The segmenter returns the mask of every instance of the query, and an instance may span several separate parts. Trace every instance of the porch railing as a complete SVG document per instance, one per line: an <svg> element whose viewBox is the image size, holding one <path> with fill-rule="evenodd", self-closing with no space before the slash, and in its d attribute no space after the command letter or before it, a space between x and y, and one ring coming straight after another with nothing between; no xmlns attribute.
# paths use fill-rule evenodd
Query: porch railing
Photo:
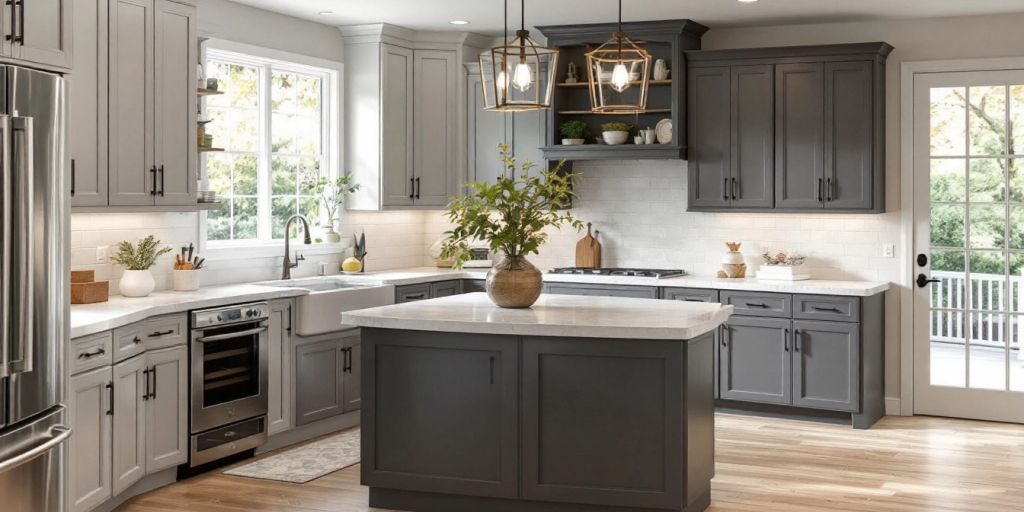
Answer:
<svg viewBox="0 0 1024 512"><path fill-rule="evenodd" d="M1024 313L1024 276L1006 276L998 274L971 274L969 286L965 274L956 272L932 271L931 276L939 280L930 287L932 311L930 321L930 335L932 340L953 343L965 343L969 333L972 345L1003 347L1008 340L1011 349L1020 350L1022 341L1021 328L1024 323L1019 315L1007 315L1007 311Z"/></svg>

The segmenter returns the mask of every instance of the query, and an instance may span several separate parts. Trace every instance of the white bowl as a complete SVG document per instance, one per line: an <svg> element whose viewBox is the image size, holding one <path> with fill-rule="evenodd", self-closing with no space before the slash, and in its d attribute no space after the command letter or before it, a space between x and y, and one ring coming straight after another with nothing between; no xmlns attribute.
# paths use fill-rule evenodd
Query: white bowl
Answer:
<svg viewBox="0 0 1024 512"><path fill-rule="evenodd" d="M609 145L617 145L624 144L628 139L629 135L629 131L602 131L604 142Z"/></svg>

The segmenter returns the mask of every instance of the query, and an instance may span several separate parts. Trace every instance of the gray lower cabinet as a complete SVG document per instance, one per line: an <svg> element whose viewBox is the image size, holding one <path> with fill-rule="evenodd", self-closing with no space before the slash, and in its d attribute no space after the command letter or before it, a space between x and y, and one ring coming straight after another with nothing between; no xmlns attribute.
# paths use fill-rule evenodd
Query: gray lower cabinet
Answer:
<svg viewBox="0 0 1024 512"><path fill-rule="evenodd" d="M859 406L860 372L860 350L859 325L849 323L794 320L793 325L793 405L832 410L856 412Z"/></svg>
<svg viewBox="0 0 1024 512"><path fill-rule="evenodd" d="M437 282L398 286L396 288L396 303L403 303L461 294L464 293L464 280L449 280Z"/></svg>
<svg viewBox="0 0 1024 512"><path fill-rule="evenodd" d="M292 302L288 300L270 301L270 317L268 323L268 349L269 355L267 432L271 435L288 430L292 427L291 402L293 394L291 387L293 362L291 349Z"/></svg>
<svg viewBox="0 0 1024 512"><path fill-rule="evenodd" d="M431 284L431 298L435 298L448 296L457 295L462 293L462 284L461 280L454 280L450 281L447 281Z"/></svg>
<svg viewBox="0 0 1024 512"><path fill-rule="evenodd" d="M565 283L544 283L544 293L551 294L595 296L623 297L634 298L649 298L654 299L658 298L658 289L654 287L619 285L600 285Z"/></svg>
<svg viewBox="0 0 1024 512"><path fill-rule="evenodd" d="M363 454L362 483L371 487L490 497L515 498L519 491L518 463L519 385L517 338L492 335L469 335L400 331L380 331L373 344L372 365L364 369L366 382L373 382L375 387L366 390L368 407L363 409Z"/></svg>
<svg viewBox="0 0 1024 512"><path fill-rule="evenodd" d="M665 287L660 289L660 297L665 300L674 300L690 302L715 303L720 302L720 295L719 290L694 288L671 288ZM714 395L716 399L720 397L719 360L719 349L712 350L713 355ZM716 348L719 345L722 333L722 328L714 330L714 339Z"/></svg>
<svg viewBox="0 0 1024 512"><path fill-rule="evenodd" d="M733 316L723 325L719 351L719 388L721 398L726 399L778 404L790 404L792 400L790 342L790 319L781 319Z"/></svg>
<svg viewBox="0 0 1024 512"><path fill-rule="evenodd" d="M485 280L481 279L463 279L462 282L462 287L463 293L469 293L486 292Z"/></svg>
<svg viewBox="0 0 1024 512"><path fill-rule="evenodd" d="M116 441L113 445L113 495L120 494L146 474L146 402L149 398L148 391L149 368L144 353L113 366L113 437Z"/></svg>
<svg viewBox="0 0 1024 512"><path fill-rule="evenodd" d="M66 507L69 512L85 512L112 497L112 436L113 421L112 408L113 388L111 368L107 366L73 376L69 382L68 417L75 432L68 444L68 461L66 493Z"/></svg>
<svg viewBox="0 0 1024 512"><path fill-rule="evenodd" d="M188 349L185 345L147 352L146 359L149 367L150 389L145 411L146 439L146 473L149 474L187 462L189 452L188 441L189 437L188 424L189 385L188 376Z"/></svg>
<svg viewBox="0 0 1024 512"><path fill-rule="evenodd" d="M317 336L313 341L303 342L295 347L295 425L299 426L355 410L360 407L359 376L358 361L359 330L351 330L340 333Z"/></svg>

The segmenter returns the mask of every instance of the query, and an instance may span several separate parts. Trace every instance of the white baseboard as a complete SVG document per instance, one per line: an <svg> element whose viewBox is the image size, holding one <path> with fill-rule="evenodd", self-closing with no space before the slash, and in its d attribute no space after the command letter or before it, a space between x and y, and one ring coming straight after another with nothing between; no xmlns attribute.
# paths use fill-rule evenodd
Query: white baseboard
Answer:
<svg viewBox="0 0 1024 512"><path fill-rule="evenodd" d="M898 416L902 415L901 408L900 404L901 404L900 398L890 397L885 397L885 415Z"/></svg>

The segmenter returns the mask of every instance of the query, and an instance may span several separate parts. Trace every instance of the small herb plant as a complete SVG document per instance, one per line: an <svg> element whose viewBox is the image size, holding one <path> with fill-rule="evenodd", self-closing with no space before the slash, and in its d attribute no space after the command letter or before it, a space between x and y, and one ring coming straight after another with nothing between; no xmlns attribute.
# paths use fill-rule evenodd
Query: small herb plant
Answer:
<svg viewBox="0 0 1024 512"><path fill-rule="evenodd" d="M549 171L539 169L531 162L524 162L518 172L516 161L506 145L499 145L500 154L507 172L493 184L482 182L469 183L470 193L452 199L446 209L447 216L454 226L442 244L441 259L452 259L454 268L459 269L470 257L470 242L477 240L487 243L493 253L500 252L509 257L537 254L548 238L545 228L569 225L579 231L583 224L566 209L574 196L572 186L579 173L561 173L564 161Z"/></svg>
<svg viewBox="0 0 1024 512"><path fill-rule="evenodd" d="M603 131L611 132L622 131L628 132L631 130L632 126L627 123L621 122L609 122L601 125Z"/></svg>
<svg viewBox="0 0 1024 512"><path fill-rule="evenodd" d="M315 176L310 180L311 188L319 200L319 204L327 215L326 222L330 223L335 220L340 207L343 203L346 195L356 192L360 187L358 184L353 184L353 179L351 174L346 174L334 180L321 176Z"/></svg>
<svg viewBox="0 0 1024 512"><path fill-rule="evenodd" d="M161 241L155 239L153 235L146 236L146 238L139 242L137 246L127 241L122 241L117 244L117 252L112 256L111 260L115 263L124 267L128 270L147 270L155 264L158 257L171 251L170 247L160 247Z"/></svg>
<svg viewBox="0 0 1024 512"><path fill-rule="evenodd" d="M560 124L560 131L563 138L570 139L585 139L589 137L589 128L586 122L578 120L568 120L570 121L565 121Z"/></svg>

